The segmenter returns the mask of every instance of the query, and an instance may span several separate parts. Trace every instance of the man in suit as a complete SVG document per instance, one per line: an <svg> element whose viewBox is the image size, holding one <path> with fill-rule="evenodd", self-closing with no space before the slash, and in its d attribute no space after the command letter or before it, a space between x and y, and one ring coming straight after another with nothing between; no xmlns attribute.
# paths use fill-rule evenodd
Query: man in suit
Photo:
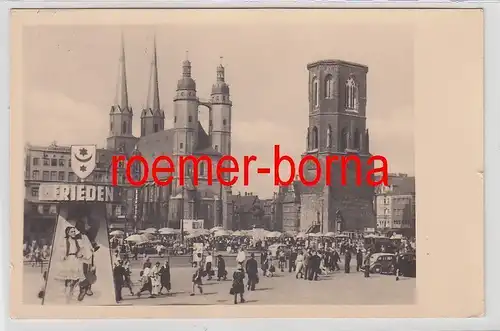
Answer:
<svg viewBox="0 0 500 331"><path fill-rule="evenodd" d="M248 276L247 289L253 291L254 291L258 280L258 264L256 260L255 261L255 257L254 253L251 253L251 257L250 258L246 263L246 272Z"/></svg>

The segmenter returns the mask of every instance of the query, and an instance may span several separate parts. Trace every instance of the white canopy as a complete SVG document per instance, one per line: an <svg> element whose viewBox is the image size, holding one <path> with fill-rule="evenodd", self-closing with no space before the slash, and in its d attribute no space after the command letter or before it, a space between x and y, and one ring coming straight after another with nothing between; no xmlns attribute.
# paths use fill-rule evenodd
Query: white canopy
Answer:
<svg viewBox="0 0 500 331"><path fill-rule="evenodd" d="M140 243L147 242L148 240L147 236L139 234L135 234L130 236L125 239L127 241L138 243Z"/></svg>
<svg viewBox="0 0 500 331"><path fill-rule="evenodd" d="M120 230L115 230L109 233L111 234L109 235L113 236L120 237L124 235L124 232Z"/></svg>
<svg viewBox="0 0 500 331"><path fill-rule="evenodd" d="M214 235L215 237L228 236L230 235L230 232L226 230L222 230L224 229L220 230L219 230L214 233Z"/></svg>

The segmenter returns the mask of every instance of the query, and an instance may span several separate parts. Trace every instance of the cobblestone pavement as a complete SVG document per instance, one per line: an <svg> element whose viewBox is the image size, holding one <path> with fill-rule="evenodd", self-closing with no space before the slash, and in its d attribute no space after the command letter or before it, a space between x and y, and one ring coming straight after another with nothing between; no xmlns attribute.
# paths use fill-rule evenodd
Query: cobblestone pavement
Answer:
<svg viewBox="0 0 500 331"><path fill-rule="evenodd" d="M295 278L295 274L287 271L276 273L274 278L261 277L256 291L245 293L246 304L256 304L273 305L288 304L371 305L378 305L413 304L415 299L416 285L416 278L403 278L398 281L392 276L372 274L370 278L364 278L362 272L355 272L355 266L351 266L351 274L346 274L341 270L325 276L320 276L320 281L307 281ZM233 304L233 299L229 292L231 281L208 280L204 277L204 295L190 296L191 288L191 276L194 269L187 266L175 266L171 267L172 291L171 295L162 295L156 298L149 298L147 292L139 298L131 296L128 289L123 289L123 295L124 301L119 305L218 305ZM26 264L24 275L24 288L23 299L26 304L40 304L40 300L36 297L41 285L40 267L33 268ZM137 281L140 268L140 261L133 264L132 275L132 280ZM228 272L231 277L234 267L230 266ZM133 290L137 291L139 284L134 284Z"/></svg>

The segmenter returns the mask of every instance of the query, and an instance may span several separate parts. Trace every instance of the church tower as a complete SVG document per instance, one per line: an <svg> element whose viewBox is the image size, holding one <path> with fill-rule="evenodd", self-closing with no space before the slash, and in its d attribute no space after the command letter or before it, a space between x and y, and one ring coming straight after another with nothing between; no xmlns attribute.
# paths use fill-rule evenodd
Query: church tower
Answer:
<svg viewBox="0 0 500 331"><path fill-rule="evenodd" d="M110 121L109 134L107 140L107 149L109 149L124 153L129 153L133 150L137 140L133 135L132 132L133 110L129 104L128 97L126 67L124 41L122 35L121 46L121 54L119 64L118 78L115 101L110 110Z"/></svg>
<svg viewBox="0 0 500 331"><path fill-rule="evenodd" d="M198 123L198 99L196 95L196 84L191 75L191 63L187 58L182 64L182 78L178 80L176 96L174 98L174 141L173 152L174 156L187 155L191 155L196 147Z"/></svg>
<svg viewBox="0 0 500 331"><path fill-rule="evenodd" d="M309 122L306 139L306 151L301 157L314 156L320 161L321 171L320 182L312 187L304 187L301 202L301 228L308 228L307 223L316 219L324 231L352 231L374 226L373 201L373 187L366 184L366 173L374 167L366 162L370 157L368 132L366 125L367 67L363 65L339 60L325 60L309 64L307 68L309 72ZM342 184L342 161L327 165L327 156L335 156L339 159L349 155L356 155L360 161L362 184L357 186L357 163L349 160L346 175L347 184ZM313 162L306 162L304 173L307 181L311 181L318 170ZM330 183L326 182L326 171L330 171L331 177ZM345 220L346 224L337 224L339 219Z"/></svg>
<svg viewBox="0 0 500 331"><path fill-rule="evenodd" d="M142 111L141 116L141 137L164 130L165 117L164 112L160 107L159 87L158 76L157 56L156 43L156 37L154 40L150 77L148 89L148 94L146 106Z"/></svg>
<svg viewBox="0 0 500 331"><path fill-rule="evenodd" d="M225 70L222 63L217 67L217 74L216 83L212 85L211 99L210 104L211 102L211 138L212 148L216 151L220 152L223 155L231 155L231 117L232 103L230 100L230 92L228 84L225 81Z"/></svg>

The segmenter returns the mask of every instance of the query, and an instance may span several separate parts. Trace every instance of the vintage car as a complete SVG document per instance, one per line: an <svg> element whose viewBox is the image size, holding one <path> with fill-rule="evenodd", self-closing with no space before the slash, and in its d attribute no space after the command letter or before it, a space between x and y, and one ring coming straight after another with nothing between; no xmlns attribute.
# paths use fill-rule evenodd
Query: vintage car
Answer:
<svg viewBox="0 0 500 331"><path fill-rule="evenodd" d="M395 255L391 253L374 253L370 258L370 273L391 274L395 273L394 265L395 259Z"/></svg>

